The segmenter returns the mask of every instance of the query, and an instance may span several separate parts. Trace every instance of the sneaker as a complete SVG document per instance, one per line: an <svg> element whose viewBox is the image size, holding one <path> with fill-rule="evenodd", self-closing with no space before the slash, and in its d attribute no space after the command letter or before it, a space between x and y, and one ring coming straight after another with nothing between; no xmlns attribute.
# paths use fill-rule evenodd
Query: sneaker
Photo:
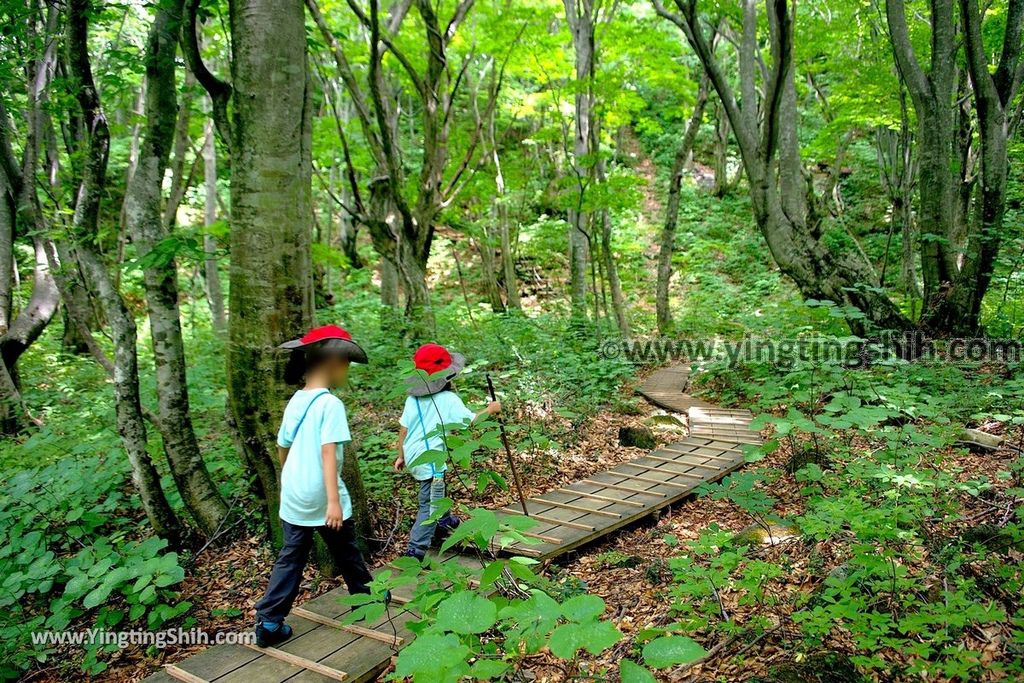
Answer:
<svg viewBox="0 0 1024 683"><path fill-rule="evenodd" d="M424 560L425 555L417 552L413 550L409 549L403 555L403 557L411 557L421 562Z"/></svg>
<svg viewBox="0 0 1024 683"><path fill-rule="evenodd" d="M455 530L461 525L461 519L453 514L447 514L440 518L437 523L432 541L433 545L440 546L451 534Z"/></svg>
<svg viewBox="0 0 1024 683"><path fill-rule="evenodd" d="M281 622L275 624L271 622L258 622L255 629L256 639L257 646L263 648L273 646L286 640L292 636L293 630L288 624Z"/></svg>
<svg viewBox="0 0 1024 683"><path fill-rule="evenodd" d="M461 519L455 515L449 513L443 516L437 523L437 529L446 533L450 533L456 529L461 525Z"/></svg>

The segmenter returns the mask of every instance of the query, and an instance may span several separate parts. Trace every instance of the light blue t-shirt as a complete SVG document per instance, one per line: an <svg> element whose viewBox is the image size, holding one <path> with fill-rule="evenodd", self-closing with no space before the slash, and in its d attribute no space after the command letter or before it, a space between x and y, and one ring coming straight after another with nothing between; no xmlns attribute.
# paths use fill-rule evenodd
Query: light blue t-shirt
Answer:
<svg viewBox="0 0 1024 683"><path fill-rule="evenodd" d="M467 408L457 394L451 391L443 391L438 393L422 397L407 397L400 423L407 431L403 444L403 448L406 466L412 476L420 482L442 474L446 469L446 465L437 466L429 462L416 466L416 460L428 450L444 450L444 441L440 433L434 434L439 424L443 424L445 433L462 428L476 416Z"/></svg>
<svg viewBox="0 0 1024 683"><path fill-rule="evenodd" d="M324 526L328 501L323 478L322 444L337 443L336 453L339 497L343 519L349 519L352 515L351 499L341 476L343 461L343 444L351 440L346 411L342 401L325 389L306 390L297 390L286 406L278 436L278 446L290 449L282 470L279 515L281 519L297 526L315 527Z"/></svg>

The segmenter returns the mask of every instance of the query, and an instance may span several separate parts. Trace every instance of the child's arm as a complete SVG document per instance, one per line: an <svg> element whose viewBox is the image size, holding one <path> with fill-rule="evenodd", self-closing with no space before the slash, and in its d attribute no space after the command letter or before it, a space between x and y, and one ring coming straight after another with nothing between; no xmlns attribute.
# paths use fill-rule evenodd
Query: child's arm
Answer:
<svg viewBox="0 0 1024 683"><path fill-rule="evenodd" d="M404 447L404 441L407 434L407 430L404 426L400 426L398 434L398 455L393 465L393 468L396 473L400 473L405 464Z"/></svg>
<svg viewBox="0 0 1024 683"><path fill-rule="evenodd" d="M491 401L485 408L478 412L476 414L473 419L474 422L482 416L486 414L489 415L495 415L501 412L502 406L501 401Z"/></svg>
<svg viewBox="0 0 1024 683"><path fill-rule="evenodd" d="M336 455L337 447L336 442L322 444L321 453L324 484L327 496L327 510L325 525L333 530L340 530L343 522L340 504Z"/></svg>
<svg viewBox="0 0 1024 683"><path fill-rule="evenodd" d="M283 467L289 452L290 448L283 447L279 445L277 447L277 452L280 465Z"/></svg>

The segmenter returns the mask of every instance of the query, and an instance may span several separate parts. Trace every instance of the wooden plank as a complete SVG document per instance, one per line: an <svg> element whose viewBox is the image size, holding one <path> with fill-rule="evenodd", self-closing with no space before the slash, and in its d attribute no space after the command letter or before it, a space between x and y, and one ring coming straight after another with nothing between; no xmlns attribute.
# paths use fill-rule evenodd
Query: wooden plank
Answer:
<svg viewBox="0 0 1024 683"><path fill-rule="evenodd" d="M387 643L395 647L399 647L403 644L403 639L353 624L346 624L334 619L300 607L293 607L291 613L323 625L335 628L351 633L367 637Z"/></svg>
<svg viewBox="0 0 1024 683"><path fill-rule="evenodd" d="M620 498L614 498L563 487L556 490L559 492L582 496L593 499L611 503L631 505L632 506L641 508L646 507L644 504L634 501L624 500Z"/></svg>
<svg viewBox="0 0 1024 683"><path fill-rule="evenodd" d="M684 472L679 472L668 469L662 466L655 466L645 465L633 462L628 462L621 465L634 467L650 471L657 471L672 475L673 476L682 476L700 481L704 481L704 477Z"/></svg>
<svg viewBox="0 0 1024 683"><path fill-rule="evenodd" d="M609 488L626 491L631 493L655 496L665 498L666 494L658 492L630 487L589 479L582 479L579 483L598 485ZM599 474L608 474L608 472L600 472ZM609 476L618 476L620 475L612 474Z"/></svg>
<svg viewBox="0 0 1024 683"><path fill-rule="evenodd" d="M531 513L528 517L552 525L559 525L586 531L595 531L595 527L588 525L546 517ZM509 514L515 514L523 517L521 510L516 510L506 507L499 510Z"/></svg>
<svg viewBox="0 0 1024 683"><path fill-rule="evenodd" d="M322 665L318 662L271 647L261 648L252 644L247 644L244 646L252 649L265 655L285 662L297 667L317 673L333 680L342 681L346 680L347 676L345 672Z"/></svg>
<svg viewBox="0 0 1024 683"><path fill-rule="evenodd" d="M629 474L615 471L609 471L609 473L614 472L614 476L622 477L633 480L646 482L660 485L664 485L687 490L694 488L689 484L684 484L676 482L664 481L642 476ZM674 474L666 470L660 470L670 475Z"/></svg>
<svg viewBox="0 0 1024 683"><path fill-rule="evenodd" d="M217 680L230 673L246 666L258 658L257 654L245 647L233 644L229 645L225 644L208 648L191 656L186 660L177 663L180 668L187 668L188 672L210 680ZM305 625L314 626L306 622L293 625L295 631L302 631Z"/></svg>
<svg viewBox="0 0 1024 683"><path fill-rule="evenodd" d="M696 449L684 451L675 451L670 446L666 446L658 450L665 450L672 453L677 453L684 456L690 456L729 462L734 462L738 459L734 457L728 457L717 455L712 455L694 452L703 449L713 450L717 450L729 452L734 452L743 455L742 451L738 449L720 447L704 446L697 447Z"/></svg>
<svg viewBox="0 0 1024 683"><path fill-rule="evenodd" d="M530 500L533 500L550 506L562 508L588 514L593 514L615 518L621 518L622 514L601 510L596 510L568 503L556 502L536 497Z"/></svg>
<svg viewBox="0 0 1024 683"><path fill-rule="evenodd" d="M710 465L699 463L694 463L677 459L666 458L653 455L644 456L649 459L667 463L672 463L683 464L688 466L701 468L714 471L721 471L722 468ZM690 456L693 457L703 457L701 456Z"/></svg>
<svg viewBox="0 0 1024 683"><path fill-rule="evenodd" d="M208 680L193 674L173 664L166 664L163 669L173 678L184 683L209 683Z"/></svg>
<svg viewBox="0 0 1024 683"><path fill-rule="evenodd" d="M546 542L544 543L558 544L562 542L562 539L526 531L516 531L520 534L529 538L533 538Z"/></svg>

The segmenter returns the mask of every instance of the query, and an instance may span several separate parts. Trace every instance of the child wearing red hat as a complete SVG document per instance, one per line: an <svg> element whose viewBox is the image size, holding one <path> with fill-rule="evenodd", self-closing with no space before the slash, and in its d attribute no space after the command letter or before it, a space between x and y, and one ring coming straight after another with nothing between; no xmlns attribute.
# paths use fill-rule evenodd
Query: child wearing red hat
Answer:
<svg viewBox="0 0 1024 683"><path fill-rule="evenodd" d="M257 618L256 639L260 647L274 645L290 637L293 629L284 622L298 592L315 533L322 536L351 593L369 593L368 584L372 578L356 542L350 497L341 476L344 444L351 440L344 403L330 391L346 384L350 362L366 364L366 354L346 330L334 325L326 325L312 330L300 339L284 343L280 347L292 351L285 370L285 379L290 384L303 384L287 403L278 436L278 456L282 466L279 514L283 529L283 545L273 567L265 595L256 605Z"/></svg>
<svg viewBox="0 0 1024 683"><path fill-rule="evenodd" d="M394 470L399 473L404 466L419 484L418 511L405 555L422 560L430 546L437 527L450 531L458 526L460 520L449 513L435 523L425 523L435 510L436 501L445 497L444 464L438 466L431 462L416 463L426 451L446 451L445 434L463 427L483 414L497 414L501 409L501 402L494 401L477 413L470 411L452 388L452 380L465 368L465 359L462 354L450 352L441 345L430 343L420 347L413 356L414 367L427 373L419 373L406 379L408 395L400 422L398 438L398 455L394 463Z"/></svg>

